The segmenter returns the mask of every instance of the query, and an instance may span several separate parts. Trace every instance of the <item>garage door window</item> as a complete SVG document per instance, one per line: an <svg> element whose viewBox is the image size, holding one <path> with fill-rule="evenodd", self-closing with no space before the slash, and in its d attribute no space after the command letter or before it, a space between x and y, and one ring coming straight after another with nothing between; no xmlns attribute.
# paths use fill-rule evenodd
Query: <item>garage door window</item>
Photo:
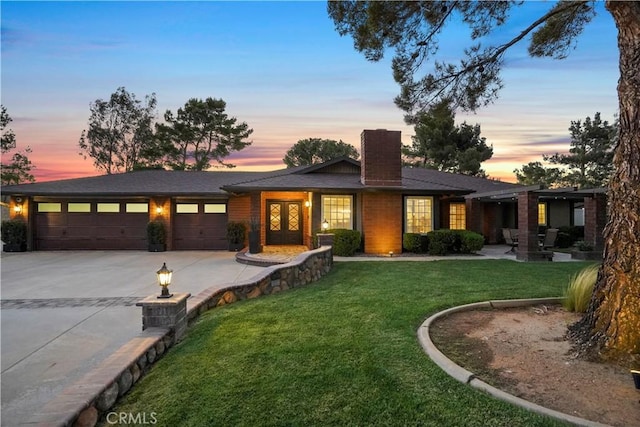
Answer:
<svg viewBox="0 0 640 427"><path fill-rule="evenodd" d="M68 212L71 213L87 213L91 212L91 204L89 203L68 203Z"/></svg>
<svg viewBox="0 0 640 427"><path fill-rule="evenodd" d="M226 213L226 204L221 204L217 203L219 204L205 204L204 206L204 210L205 214L222 214Z"/></svg>
<svg viewBox="0 0 640 427"><path fill-rule="evenodd" d="M179 214L196 214L199 212L198 208L198 204L177 204L176 207L176 213Z"/></svg>
<svg viewBox="0 0 640 427"><path fill-rule="evenodd" d="M126 206L126 212L129 213L148 213L148 204L146 203L127 203Z"/></svg>
<svg viewBox="0 0 640 427"><path fill-rule="evenodd" d="M118 203L98 203L97 206L97 212L100 213L119 213L120 211L120 204Z"/></svg>
<svg viewBox="0 0 640 427"><path fill-rule="evenodd" d="M61 212L61 203L56 203L40 202L42 203L38 203L38 212L49 213L57 213Z"/></svg>

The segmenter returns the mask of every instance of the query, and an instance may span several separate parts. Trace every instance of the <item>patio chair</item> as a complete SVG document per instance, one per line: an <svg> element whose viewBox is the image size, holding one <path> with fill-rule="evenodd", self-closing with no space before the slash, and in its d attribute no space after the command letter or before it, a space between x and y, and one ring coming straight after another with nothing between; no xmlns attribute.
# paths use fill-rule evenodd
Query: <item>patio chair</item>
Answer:
<svg viewBox="0 0 640 427"><path fill-rule="evenodd" d="M505 228L502 229L503 237L504 239L506 244L511 246L510 250L504 253L511 253L515 252L515 249L518 245L517 234L514 236L511 229Z"/></svg>
<svg viewBox="0 0 640 427"><path fill-rule="evenodd" d="M541 250L544 250L555 247L555 242L558 235L558 229L554 228L550 228L545 231L545 233L544 238L542 242L539 243Z"/></svg>

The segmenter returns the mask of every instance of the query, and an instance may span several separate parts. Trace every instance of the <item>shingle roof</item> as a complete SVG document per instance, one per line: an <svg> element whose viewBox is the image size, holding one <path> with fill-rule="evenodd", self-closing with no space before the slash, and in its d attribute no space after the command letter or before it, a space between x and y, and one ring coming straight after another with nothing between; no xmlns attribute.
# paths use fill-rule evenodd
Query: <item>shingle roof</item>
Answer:
<svg viewBox="0 0 640 427"><path fill-rule="evenodd" d="M227 197L229 192L245 192L257 190L297 190L318 191L327 190L360 191L373 188L362 185L359 174L337 173L322 173L322 168L317 165L313 165L265 172L250 172L218 171L204 172L151 170L29 184L6 186L1 189L2 194L9 195L54 196L103 196L107 197L130 196L178 196ZM390 188L381 187L377 189L408 191L435 192L445 192L459 194L515 189L522 187L508 183L420 168L402 168L402 186ZM333 165L335 161L326 163Z"/></svg>
<svg viewBox="0 0 640 427"><path fill-rule="evenodd" d="M2 194L31 195L84 196L147 196L151 195L182 196L225 196L229 195L220 188L230 183L245 181L260 173L252 172L238 172L224 171L208 172L149 170L124 173L37 183L6 186L1 189Z"/></svg>

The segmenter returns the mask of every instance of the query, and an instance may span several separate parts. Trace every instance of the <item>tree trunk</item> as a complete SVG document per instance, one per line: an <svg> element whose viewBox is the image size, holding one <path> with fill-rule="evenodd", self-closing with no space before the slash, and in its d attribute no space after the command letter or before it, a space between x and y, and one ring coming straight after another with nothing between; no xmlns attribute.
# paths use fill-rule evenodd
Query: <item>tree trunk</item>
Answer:
<svg viewBox="0 0 640 427"><path fill-rule="evenodd" d="M620 55L620 76L618 88L620 123L619 128L619 141L614 153L614 171L608 189L609 219L604 231L604 258L588 311L583 319L571 327L571 335L583 343L585 351L595 351L605 358L616 360L628 367L640 367L640 2L608 0L605 6L613 16L618 30L618 43Z"/></svg>

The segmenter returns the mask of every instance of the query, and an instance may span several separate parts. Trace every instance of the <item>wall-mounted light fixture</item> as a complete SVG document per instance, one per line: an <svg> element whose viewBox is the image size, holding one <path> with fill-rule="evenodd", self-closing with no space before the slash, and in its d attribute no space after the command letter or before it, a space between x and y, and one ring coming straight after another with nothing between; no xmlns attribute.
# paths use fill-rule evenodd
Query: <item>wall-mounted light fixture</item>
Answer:
<svg viewBox="0 0 640 427"><path fill-rule="evenodd" d="M305 200L305 207L309 208L311 206L311 202L307 200L306 202Z"/></svg>
<svg viewBox="0 0 640 427"><path fill-rule="evenodd" d="M17 214L21 214L22 212L22 205L18 204L14 205L14 212Z"/></svg>
<svg viewBox="0 0 640 427"><path fill-rule="evenodd" d="M169 298L173 296L173 294L169 294L168 287L171 283L172 274L172 270L169 270L166 265L166 262L164 262L160 270L157 271L157 275L158 283L162 288L161 293L157 298Z"/></svg>
<svg viewBox="0 0 640 427"><path fill-rule="evenodd" d="M156 209L156 213L157 215L161 215L163 211L163 210L162 206L157 206Z"/></svg>

